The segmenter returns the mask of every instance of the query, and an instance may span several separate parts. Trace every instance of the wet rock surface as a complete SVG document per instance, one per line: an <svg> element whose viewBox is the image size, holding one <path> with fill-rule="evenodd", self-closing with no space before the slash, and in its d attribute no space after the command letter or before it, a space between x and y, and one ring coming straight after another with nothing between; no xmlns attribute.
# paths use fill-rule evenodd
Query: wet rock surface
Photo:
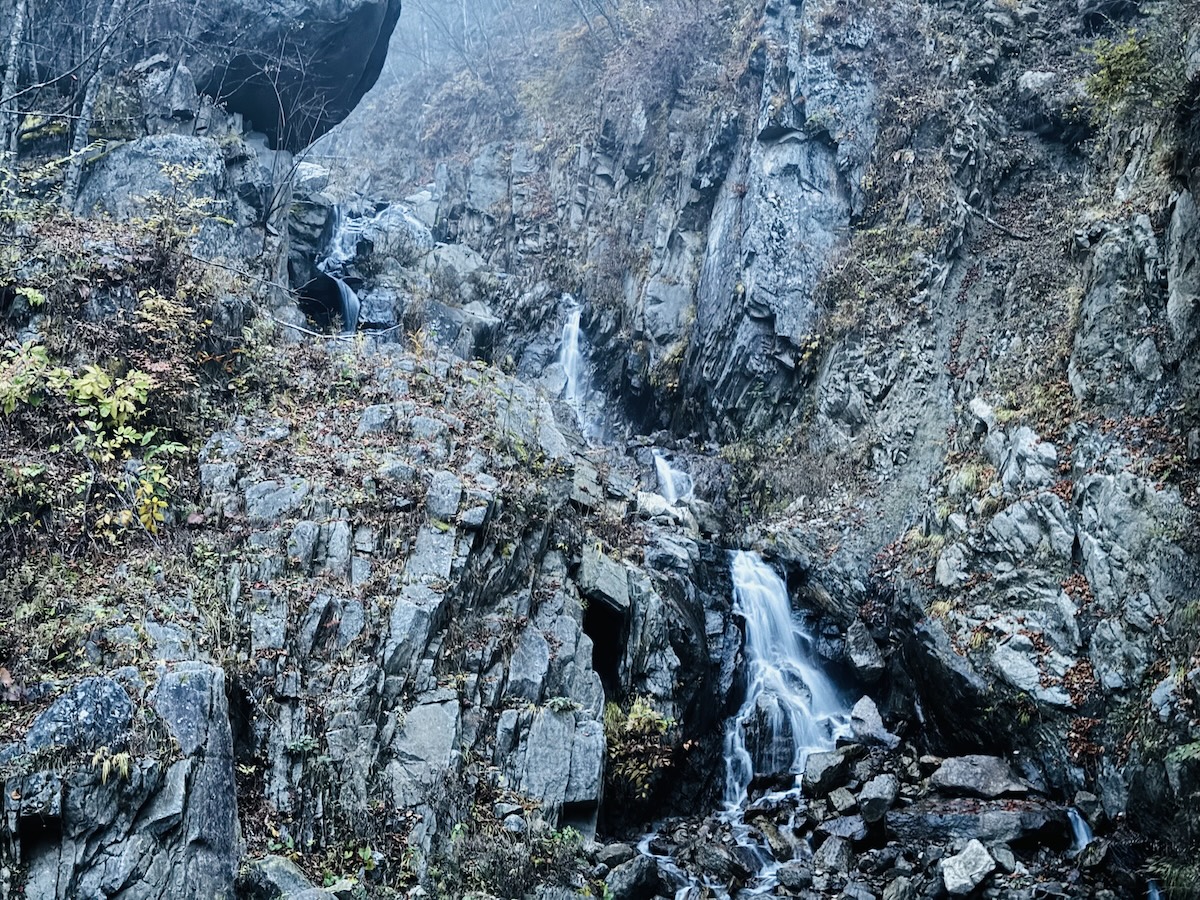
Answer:
<svg viewBox="0 0 1200 900"><path fill-rule="evenodd" d="M672 153L653 153L632 122L606 123L604 139L547 163L536 141L489 141L436 168L435 183L405 200L346 195L327 168L288 157L362 96L399 4L358 2L324 10L313 42L358 33L354 61L309 54L314 70L338 76L327 105L271 130L262 80L202 51L171 81L162 62L145 65L137 83L145 131L93 162L78 205L87 215L144 216L168 191L207 205L196 254L212 260L254 260L272 283L291 278L304 314L272 289L271 308L294 339L337 318L328 260L357 293L363 347L347 335L320 344L296 378L305 403L244 409L204 446L189 525L221 563L197 556L209 594L158 571L79 640L94 675L30 691L33 712L0 741L4 825L0 892L49 897L321 896L317 847L368 888L466 897L468 877L525 880L497 893L559 899L603 888L618 898L773 896L863 898L1122 896L1141 892L1145 860L1193 840L1197 683L1194 649L1200 314L1193 173L1177 160L1168 191L1154 159L1186 159L1161 125L1095 124L1075 60L1092 36L1139 5L1072 2L1042 4L768 4L745 66L753 109L714 111L702 129L661 121ZM811 753L771 696L747 709L745 802L721 815L728 721L753 685L748 617L733 601L729 547L754 548L772 560L816 665L836 681L845 720ZM543 263L576 253L584 270L604 261L614 209L644 252L603 302ZM320 6L285 3L276 19L236 5L223 10L254 46L276 46L282 19ZM200 102L187 129L180 114L197 87L224 96L271 139ZM582 328L588 385L573 384L560 346L572 314ZM688 467L688 496L668 498L656 461ZM1073 848L1067 804L1078 807L1101 837ZM564 191L532 223L535 181ZM527 866L570 854L564 877ZM196 173L182 188L168 176L179 165Z"/></svg>

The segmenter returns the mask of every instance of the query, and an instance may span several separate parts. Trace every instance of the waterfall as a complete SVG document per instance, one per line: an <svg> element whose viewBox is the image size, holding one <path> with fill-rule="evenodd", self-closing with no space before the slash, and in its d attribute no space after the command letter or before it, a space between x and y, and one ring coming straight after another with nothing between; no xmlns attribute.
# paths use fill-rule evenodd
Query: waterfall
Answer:
<svg viewBox="0 0 1200 900"><path fill-rule="evenodd" d="M673 468L667 460L661 450L655 449L653 453L655 461L655 467L659 490L659 494L672 506L676 506L681 500L685 501L691 498L693 493L693 481L690 475L680 470Z"/></svg>
<svg viewBox="0 0 1200 900"><path fill-rule="evenodd" d="M728 724L725 738L726 780L725 800L732 810L744 802L748 788L755 775L789 775L797 779L810 752L834 749L837 738L850 736L849 709L816 659L812 635L794 616L784 582L758 555L739 550L733 557L734 612L745 620L746 696L740 708Z"/></svg>
<svg viewBox="0 0 1200 900"><path fill-rule="evenodd" d="M1161 890L1157 882L1153 880L1150 880L1147 885L1147 896L1148 900L1163 900Z"/></svg>
<svg viewBox="0 0 1200 900"><path fill-rule="evenodd" d="M342 334L353 334L357 328L357 323L360 307L360 303L357 295L341 277L331 275L338 288L341 307L341 316L343 325Z"/></svg>
<svg viewBox="0 0 1200 900"><path fill-rule="evenodd" d="M563 392L563 399L574 413L580 429L589 443L601 437L601 431L587 414L585 401L589 392L588 375L582 347L581 308L574 307L569 310L568 316L563 328L559 361L565 375L565 386Z"/></svg>
<svg viewBox="0 0 1200 900"><path fill-rule="evenodd" d="M352 334L356 331L360 306L358 296L344 279L346 268L356 258L359 238L369 218L347 218L340 207L335 206L333 210L333 221L328 248L325 255L317 264L318 269L331 278L337 286L344 334Z"/></svg>
<svg viewBox="0 0 1200 900"><path fill-rule="evenodd" d="M560 361L566 377L566 384L564 398L578 415L581 405L584 391L582 385L585 377L582 354L580 349L581 337L581 309L575 308L570 311L562 332L562 339L560 355Z"/></svg>
<svg viewBox="0 0 1200 900"><path fill-rule="evenodd" d="M328 274L338 271L343 271L348 264L354 261L357 255L359 239L370 219L366 217L353 218L346 216L341 206L335 206L332 211L332 221L330 239L325 257L317 266Z"/></svg>
<svg viewBox="0 0 1200 900"><path fill-rule="evenodd" d="M1072 854L1076 855L1080 853L1091 843L1094 838L1093 832L1088 823L1078 809L1072 807L1066 810L1072 831Z"/></svg>

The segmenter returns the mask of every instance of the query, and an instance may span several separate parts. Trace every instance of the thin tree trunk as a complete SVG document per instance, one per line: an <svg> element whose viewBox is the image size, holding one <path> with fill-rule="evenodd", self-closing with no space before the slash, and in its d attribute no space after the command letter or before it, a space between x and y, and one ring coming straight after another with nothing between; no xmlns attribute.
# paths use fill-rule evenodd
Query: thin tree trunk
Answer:
<svg viewBox="0 0 1200 900"><path fill-rule="evenodd" d="M0 147L0 206L9 204L9 193L15 194L20 118L18 101L16 96L21 43L26 26L27 14L27 0L16 0L6 57L6 68L3 84L0 88L0 98L4 98L3 107L0 111L0 131L2 131L3 143Z"/></svg>
<svg viewBox="0 0 1200 900"><path fill-rule="evenodd" d="M83 151L89 142L89 134L102 77L115 42L114 34L121 22L127 0L112 0L108 11L107 22L103 35L98 34L98 26L93 32L104 44L97 58L95 67L87 84L73 139L62 190L61 203L64 209L71 211L76 203L83 164ZM101 7L97 11L96 20L100 19Z"/></svg>

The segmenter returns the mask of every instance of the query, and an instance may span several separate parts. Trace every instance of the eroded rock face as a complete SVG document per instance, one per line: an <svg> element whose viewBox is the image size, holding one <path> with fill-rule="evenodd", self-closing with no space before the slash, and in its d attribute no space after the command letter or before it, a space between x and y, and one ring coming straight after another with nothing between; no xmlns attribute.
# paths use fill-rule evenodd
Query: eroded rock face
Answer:
<svg viewBox="0 0 1200 900"><path fill-rule="evenodd" d="M127 687L109 678L84 679L41 715L25 739L28 752L41 751L48 767L5 780L4 813L26 864L24 897L136 896L142 898L231 898L240 853L232 739L222 669L199 662L183 662L159 668L157 686L150 690L131 668L123 673ZM165 735L145 734L145 715L133 722L134 701L145 704L165 726ZM85 751L92 765L63 769L51 754ZM165 738L178 750L155 758L141 753L149 745L166 752ZM119 893L135 883L137 893Z"/></svg>
<svg viewBox="0 0 1200 900"><path fill-rule="evenodd" d="M219 3L194 6L163 4L154 5L148 30L167 52L174 52L179 35L189 35L189 66L198 89L240 113L271 138L272 147L301 150L343 119L374 83L384 65L389 40L401 12L401 0L223 0Z"/></svg>

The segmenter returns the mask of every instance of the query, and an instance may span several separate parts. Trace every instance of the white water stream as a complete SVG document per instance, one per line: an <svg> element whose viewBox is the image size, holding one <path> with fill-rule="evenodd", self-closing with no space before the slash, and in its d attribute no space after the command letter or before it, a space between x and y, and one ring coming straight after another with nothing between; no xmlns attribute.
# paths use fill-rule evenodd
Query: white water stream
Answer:
<svg viewBox="0 0 1200 900"><path fill-rule="evenodd" d="M318 268L332 279L338 287L343 329L342 334L353 334L357 328L360 305L357 295L344 279L346 266L356 258L358 241L369 218L353 218L345 216L340 207L334 207L334 221L328 251L323 259L317 263Z"/></svg>
<svg viewBox="0 0 1200 900"><path fill-rule="evenodd" d="M682 501L686 501L692 498L694 489L693 479L689 474L673 467L667 459L662 451L656 448L653 451L658 488L658 493L672 506L676 506Z"/></svg>
<svg viewBox="0 0 1200 900"><path fill-rule="evenodd" d="M1069 807L1067 813L1072 831L1072 844L1071 855L1079 855L1094 839L1093 831L1080 811L1074 807Z"/></svg>
<svg viewBox="0 0 1200 900"><path fill-rule="evenodd" d="M736 551L731 560L735 614L745 621L744 657L746 693L738 712L727 722L724 743L726 773L724 818L738 843L760 862L758 874L736 895L746 898L774 893L778 864L744 820L749 788L756 777L790 782L788 787L768 795L769 802L785 802L799 797L801 772L810 753L835 749L838 738L850 736L850 708L822 667L815 652L814 637L793 611L785 582L760 556L746 551ZM677 884L676 900L688 900L696 896L729 897L722 885L704 885L688 876L667 857L656 856L662 872ZM653 834L641 843L642 852L649 852Z"/></svg>
<svg viewBox="0 0 1200 900"><path fill-rule="evenodd" d="M558 361L566 378L562 398L574 413L578 425L586 441L591 445L602 442L605 436L603 427L588 409L588 398L592 394L587 360L583 346L583 336L581 323L582 309L574 305L569 310L563 328Z"/></svg>
<svg viewBox="0 0 1200 900"><path fill-rule="evenodd" d="M748 897L773 892L778 864L743 819L750 787L757 777L788 786L768 798L783 803L798 797L800 777L809 753L834 749L839 738L850 736L850 708L825 672L816 653L814 636L794 613L785 583L760 556L740 550L732 554L733 613L744 621L744 657L746 694L736 714L727 722L724 743L726 770L723 817L729 824L736 839L760 864L759 872L738 896ZM588 374L582 346L581 309L570 308L563 330L559 360L566 378L563 399L571 407L586 438L598 439L598 429L587 414ZM651 847L656 835L650 833L639 844L639 851L655 858L661 874L676 886L675 900L688 900L696 896L728 897L723 886L699 883L668 857L654 854ZM691 498L695 486L690 475L673 467L661 450L653 449L659 493L673 506Z"/></svg>
<svg viewBox="0 0 1200 900"><path fill-rule="evenodd" d="M758 555L738 550L733 558L734 613L745 620L746 695L740 708L727 726L724 749L727 768L725 801L732 808L745 803L747 791L755 775L791 774L796 782L810 753L833 749L839 737L850 737L850 709L816 658L813 635L794 617L785 583Z"/></svg>

